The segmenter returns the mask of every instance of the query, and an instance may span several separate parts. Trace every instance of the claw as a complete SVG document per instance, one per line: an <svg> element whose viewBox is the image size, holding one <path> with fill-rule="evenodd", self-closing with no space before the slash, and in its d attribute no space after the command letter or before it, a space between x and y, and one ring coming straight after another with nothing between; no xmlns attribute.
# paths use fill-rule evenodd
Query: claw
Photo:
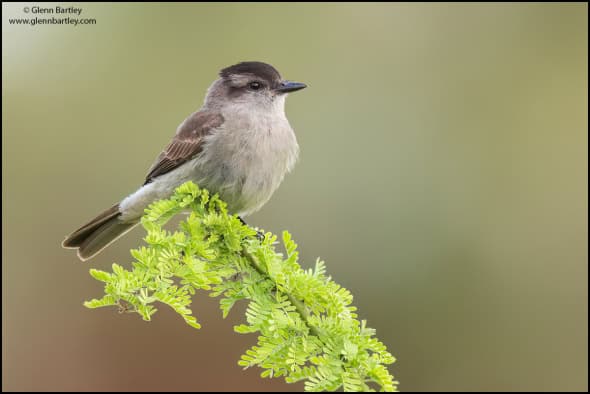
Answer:
<svg viewBox="0 0 590 394"><path fill-rule="evenodd" d="M256 238L261 242L265 239L265 235L262 231L258 230L257 231ZM248 226L248 225L239 215L238 218L242 223L243 225Z"/></svg>

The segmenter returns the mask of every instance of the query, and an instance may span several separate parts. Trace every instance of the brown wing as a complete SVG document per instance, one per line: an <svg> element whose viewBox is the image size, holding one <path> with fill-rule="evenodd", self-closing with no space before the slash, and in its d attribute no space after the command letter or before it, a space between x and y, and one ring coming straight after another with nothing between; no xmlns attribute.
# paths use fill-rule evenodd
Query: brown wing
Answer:
<svg viewBox="0 0 590 394"><path fill-rule="evenodd" d="M153 179L174 169L185 163L196 155L202 150L203 140L205 136L224 122L223 116L218 113L204 111L200 111L194 113L185 120L170 143L159 156L148 172L144 185L150 183Z"/></svg>

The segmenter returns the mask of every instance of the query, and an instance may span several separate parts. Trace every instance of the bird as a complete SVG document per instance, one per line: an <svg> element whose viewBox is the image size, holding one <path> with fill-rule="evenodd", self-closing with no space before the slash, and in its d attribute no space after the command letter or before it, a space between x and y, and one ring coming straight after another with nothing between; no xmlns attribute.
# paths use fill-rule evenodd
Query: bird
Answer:
<svg viewBox="0 0 590 394"><path fill-rule="evenodd" d="M306 84L283 79L275 67L261 61L245 61L221 69L216 80L208 88L203 105L195 112L189 115L178 127L170 143L164 148L148 171L144 182L138 189L67 236L62 243L63 248L76 249L80 260L85 261L95 256L129 231L139 223L144 211L152 202L169 197L177 187L190 180L214 193L227 203L228 212L237 215L241 219L257 211L269 200L288 172L292 170L298 158L299 147L294 131L285 115L285 100L288 94L306 88Z"/></svg>

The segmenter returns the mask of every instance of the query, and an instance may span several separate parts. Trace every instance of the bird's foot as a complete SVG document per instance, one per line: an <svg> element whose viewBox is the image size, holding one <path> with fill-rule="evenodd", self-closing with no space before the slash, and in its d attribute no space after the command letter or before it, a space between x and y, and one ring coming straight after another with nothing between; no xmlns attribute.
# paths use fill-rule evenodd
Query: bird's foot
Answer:
<svg viewBox="0 0 590 394"><path fill-rule="evenodd" d="M256 233L256 237L261 243L265 238L265 234L261 231L257 229L256 228L257 235ZM248 225L239 215L238 218L242 223L244 225L248 226Z"/></svg>

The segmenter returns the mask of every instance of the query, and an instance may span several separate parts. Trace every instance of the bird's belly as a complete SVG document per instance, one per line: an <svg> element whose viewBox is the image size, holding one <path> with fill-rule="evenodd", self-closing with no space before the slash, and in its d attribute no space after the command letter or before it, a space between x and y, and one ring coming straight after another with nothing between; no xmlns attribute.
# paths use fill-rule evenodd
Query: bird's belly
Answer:
<svg viewBox="0 0 590 394"><path fill-rule="evenodd" d="M278 187L296 160L298 147L294 138L275 141L270 133L265 131L265 138L251 138L243 141L240 147L227 142L217 150L212 143L204 153L195 163L193 181L214 193L219 193L220 197L227 203L229 212L243 216L253 213L263 206ZM240 141L234 137L233 141Z"/></svg>
<svg viewBox="0 0 590 394"><path fill-rule="evenodd" d="M264 157L253 155L249 160L229 160L217 165L212 162L205 163L201 166L197 166L191 178L197 184L213 193L218 193L222 199L227 203L229 212L245 216L259 209L271 196L281 182L286 172L286 164L283 159Z"/></svg>
<svg viewBox="0 0 590 394"><path fill-rule="evenodd" d="M170 197L176 187L187 181L193 181L200 187L208 189L212 193L218 193L227 204L230 213L246 216L260 209L269 199L282 181L285 175L292 167L297 159L298 147L294 134L290 128L271 132L266 129L261 136L259 131L252 131L230 136L221 134L208 141L198 156L168 173L159 176L120 202L121 220L135 220L143 214L145 208L154 201Z"/></svg>

